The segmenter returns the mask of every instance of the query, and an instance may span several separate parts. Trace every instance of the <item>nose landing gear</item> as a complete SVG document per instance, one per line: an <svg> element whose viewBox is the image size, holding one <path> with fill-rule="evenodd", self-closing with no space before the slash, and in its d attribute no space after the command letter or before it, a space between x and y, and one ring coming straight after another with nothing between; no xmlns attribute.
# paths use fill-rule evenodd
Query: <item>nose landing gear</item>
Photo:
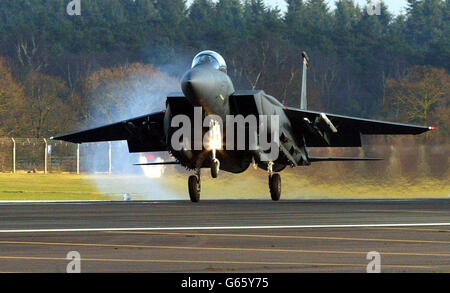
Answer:
<svg viewBox="0 0 450 293"><path fill-rule="evenodd" d="M218 175L220 167L220 162L216 157L216 153L217 149L221 149L222 145L222 137L220 125L217 121L211 119L210 124L210 142L209 146L212 152L211 165L211 175L214 179L218 177Z"/></svg>
<svg viewBox="0 0 450 293"><path fill-rule="evenodd" d="M220 168L220 161L213 156L211 167L211 175L214 179L218 177L218 173Z"/></svg>

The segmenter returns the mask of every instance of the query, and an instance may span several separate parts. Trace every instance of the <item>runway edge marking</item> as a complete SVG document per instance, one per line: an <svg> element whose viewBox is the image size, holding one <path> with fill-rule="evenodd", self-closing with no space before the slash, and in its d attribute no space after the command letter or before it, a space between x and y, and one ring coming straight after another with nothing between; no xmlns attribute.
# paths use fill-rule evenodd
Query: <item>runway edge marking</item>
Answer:
<svg viewBox="0 0 450 293"><path fill-rule="evenodd" d="M274 226L233 226L189 227L169 227L125 228L84 228L62 229L14 229L0 230L0 233L40 233L63 232L91 232L114 231L173 231L196 230L253 230L257 229L259 230L263 229L267 230L276 229L297 229L320 228L359 228L382 227L418 227L441 226L450 226L450 223L411 223L407 224L359 224L351 225L353 224L345 225L296 225Z"/></svg>

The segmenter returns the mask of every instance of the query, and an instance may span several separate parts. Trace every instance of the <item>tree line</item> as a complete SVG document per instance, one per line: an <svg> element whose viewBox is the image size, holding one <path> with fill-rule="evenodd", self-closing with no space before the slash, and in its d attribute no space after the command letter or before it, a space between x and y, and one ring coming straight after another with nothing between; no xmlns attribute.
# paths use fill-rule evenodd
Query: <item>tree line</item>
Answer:
<svg viewBox="0 0 450 293"><path fill-rule="evenodd" d="M301 79L301 52L306 50L312 59L308 83L309 104L312 109L336 113L439 126L439 139L449 139L449 117L450 23L449 18L450 0L409 0L405 15L393 15L382 2L379 15L370 15L364 6L359 6L352 0L337 0L333 9L323 0L287 0L287 13L265 5L263 0L195 0L189 7L184 0L81 0L81 16L67 15L67 0L0 0L0 136L43 137L77 129L83 126L110 122L129 113L127 109L137 103L141 115L155 107L155 102L144 102L167 91L180 90L177 82L197 52L207 49L218 51L227 61L230 75L238 89L262 89L289 106L299 106Z"/></svg>

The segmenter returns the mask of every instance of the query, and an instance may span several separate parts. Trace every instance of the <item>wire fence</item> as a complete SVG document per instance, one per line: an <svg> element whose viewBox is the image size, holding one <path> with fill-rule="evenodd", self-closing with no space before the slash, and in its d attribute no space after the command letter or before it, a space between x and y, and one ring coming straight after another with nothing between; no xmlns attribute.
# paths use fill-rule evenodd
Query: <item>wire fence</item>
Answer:
<svg viewBox="0 0 450 293"><path fill-rule="evenodd" d="M112 172L112 147L111 143L84 144L83 145L51 140L43 138L0 138L0 172L9 172L14 173L18 172L39 173L56 173L61 172L78 173L91 171L91 167L88 163L93 154L104 153L104 163L101 168L103 172Z"/></svg>
<svg viewBox="0 0 450 293"><path fill-rule="evenodd" d="M148 154L128 154L127 142L76 144L42 138L0 138L0 172L11 173L25 172L32 173L73 173L134 174L142 172L141 168L135 168L134 163L145 163L159 158L165 161L173 160L168 153ZM346 176L351 173L357 176L369 175L383 177L410 177L425 176L435 178L449 178L450 170L449 166L450 148L449 144L433 145L415 142L413 138L403 138L392 141L383 140L379 142L372 141L360 149L335 149L331 148L319 149L311 149L311 155L326 156L344 156L379 157L385 160L376 164L372 163L356 163L327 164L326 168L318 167L307 171L312 175L316 172L323 175L335 176L339 174ZM297 171L304 173L305 169L301 168ZM185 169L180 167L180 172Z"/></svg>

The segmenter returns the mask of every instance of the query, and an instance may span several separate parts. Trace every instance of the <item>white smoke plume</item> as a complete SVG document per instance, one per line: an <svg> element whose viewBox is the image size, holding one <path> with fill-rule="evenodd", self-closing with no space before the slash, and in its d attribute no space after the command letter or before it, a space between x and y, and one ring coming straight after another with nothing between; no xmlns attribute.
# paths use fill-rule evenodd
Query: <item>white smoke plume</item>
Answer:
<svg viewBox="0 0 450 293"><path fill-rule="evenodd" d="M90 102L90 113L92 118L89 127L95 127L124 120L159 111L165 109L166 96L171 92L180 91L179 77L175 77L151 66L136 63L109 69L102 69L90 75L87 80ZM83 165L89 174L97 174L93 177L98 190L105 194L120 198L127 192L134 199L160 200L177 199L179 195L160 180L161 175L176 171L174 166L133 166L137 163L158 162L171 159L167 153L145 154L129 154L126 142L111 142L111 167L109 165L109 143L90 144L84 147ZM108 175L110 167L113 175Z"/></svg>

